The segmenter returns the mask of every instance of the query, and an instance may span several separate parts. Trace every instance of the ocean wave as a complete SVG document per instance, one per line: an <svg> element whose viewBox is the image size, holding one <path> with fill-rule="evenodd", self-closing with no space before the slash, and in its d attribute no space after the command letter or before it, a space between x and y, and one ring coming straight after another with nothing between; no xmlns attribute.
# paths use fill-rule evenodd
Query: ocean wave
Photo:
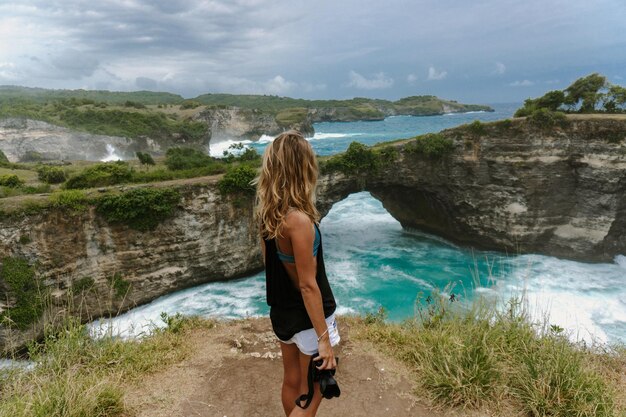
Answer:
<svg viewBox="0 0 626 417"><path fill-rule="evenodd" d="M237 140L222 140L224 141L212 142L209 143L209 152L210 156L218 158L224 157L224 151L229 150L230 146L237 144L243 144L245 147L253 142L249 140L235 141ZM232 153L237 154L238 150L230 150Z"/></svg>
<svg viewBox="0 0 626 417"><path fill-rule="evenodd" d="M114 161L123 160L123 157L119 156L116 149L113 145L109 144L106 144L107 156L103 157L105 158L100 159L101 162L107 162Z"/></svg>
<svg viewBox="0 0 626 417"><path fill-rule="evenodd" d="M615 258L615 263L621 267L622 268L626 269L626 256L624 255L617 255Z"/></svg>
<svg viewBox="0 0 626 417"><path fill-rule="evenodd" d="M466 112L453 112L445 113L442 115L447 116L462 115L473 114L477 114L486 113L486 111L470 111Z"/></svg>
<svg viewBox="0 0 626 417"><path fill-rule="evenodd" d="M323 133L317 132L319 133L315 133L311 140L331 139L349 137L360 136L364 134L362 133Z"/></svg>

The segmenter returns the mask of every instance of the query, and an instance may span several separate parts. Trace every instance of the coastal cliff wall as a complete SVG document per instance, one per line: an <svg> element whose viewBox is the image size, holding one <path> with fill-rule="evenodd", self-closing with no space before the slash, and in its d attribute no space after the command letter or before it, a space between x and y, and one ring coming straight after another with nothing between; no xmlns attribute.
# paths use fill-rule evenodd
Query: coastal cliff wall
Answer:
<svg viewBox="0 0 626 417"><path fill-rule="evenodd" d="M355 174L332 171L320 175L317 205L324 216L335 203L352 193L367 190L404 226L434 233L461 244L500 251L533 252L588 261L611 261L616 254L626 254L626 117L570 117L565 124L547 129L521 119L482 125L481 129L457 128L440 132L452 144L450 152L435 158L414 151L416 139L385 145L394 149L393 157L375 169ZM141 232L122 225L109 224L91 208L85 212L73 214L51 208L32 215L0 217L0 257L24 258L37 266L39 282L49 293L53 309L27 330L10 329L6 323L0 325L0 347L20 346L41 334L45 322L65 310L69 298L77 310L69 312L85 320L120 312L174 291L206 282L229 279L258 271L262 266L258 238L252 219L252 196L220 196L213 176L150 185L177 188L183 197L173 217L160 223L154 231ZM0 312L12 308L16 303L15 293L0 274ZM119 295L120 279L126 291Z"/></svg>
<svg viewBox="0 0 626 417"><path fill-rule="evenodd" d="M41 121L18 118L0 119L0 148L11 162L16 162L21 160L30 153L37 153L42 159L65 160L101 160L108 155L107 145L113 146L118 155L128 158L134 157L135 151L140 150L160 151L159 147L155 142L148 139L138 140L130 140L123 137L116 136L98 135L76 131Z"/></svg>

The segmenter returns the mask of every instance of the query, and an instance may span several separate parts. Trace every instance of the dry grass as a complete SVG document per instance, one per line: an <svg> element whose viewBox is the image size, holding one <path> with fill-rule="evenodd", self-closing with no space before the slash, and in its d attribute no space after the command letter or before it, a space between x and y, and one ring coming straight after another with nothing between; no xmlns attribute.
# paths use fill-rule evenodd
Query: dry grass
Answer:
<svg viewBox="0 0 626 417"><path fill-rule="evenodd" d="M493 302L476 301L470 306L460 307L439 296L430 296L430 302L422 303L417 318L400 324L385 323L383 313L355 319L356 338L371 340L385 352L403 361L414 371L420 394L429 398L435 407L458 407L482 410L495 410L496 415L545 416L563 417L622 416L626 412L625 393L626 349L618 347L611 348L571 342L558 327L534 322L526 312L521 300L511 300L503 313Z"/></svg>

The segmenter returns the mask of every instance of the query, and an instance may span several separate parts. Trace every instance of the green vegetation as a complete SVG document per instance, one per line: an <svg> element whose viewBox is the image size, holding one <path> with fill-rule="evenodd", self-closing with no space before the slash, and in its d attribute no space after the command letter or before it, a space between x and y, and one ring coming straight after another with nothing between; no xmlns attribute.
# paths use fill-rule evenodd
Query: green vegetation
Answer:
<svg viewBox="0 0 626 417"><path fill-rule="evenodd" d="M4 166L8 164L10 164L10 162L5 154L1 149L0 151L0 166Z"/></svg>
<svg viewBox="0 0 626 417"><path fill-rule="evenodd" d="M476 120L470 124L467 125L467 129L471 133L476 136L482 136L486 134L486 131L485 126L480 120Z"/></svg>
<svg viewBox="0 0 626 417"><path fill-rule="evenodd" d="M299 123L304 115L304 110L315 109L335 109L335 118L339 120L380 119L391 114L423 115L442 114L444 105L452 111L493 111L489 106L459 104L455 101L442 100L434 96L417 96L407 97L394 102L386 100L363 98L359 97L346 100L308 100L266 95L204 94L193 99L205 105L220 106L234 106L247 109L257 109L270 114L278 115L287 110L289 111L281 116L281 120L291 119L292 122ZM315 116L314 120L336 120L322 117Z"/></svg>
<svg viewBox="0 0 626 417"><path fill-rule="evenodd" d="M378 155L370 147L358 142L352 142L345 152L331 157L322 163L320 168L322 172L329 172L338 171L348 175L358 175L376 172L380 165Z"/></svg>
<svg viewBox="0 0 626 417"><path fill-rule="evenodd" d="M121 298L125 297L131 288L131 283L123 278L119 272L115 272L112 276L108 277L108 281L111 287L115 292L116 297Z"/></svg>
<svg viewBox="0 0 626 417"><path fill-rule="evenodd" d="M71 213L79 213L86 210L91 201L82 190L60 190L51 194L49 197L52 207L68 210Z"/></svg>
<svg viewBox="0 0 626 417"><path fill-rule="evenodd" d="M181 195L175 190L168 188L136 188L129 191L116 195L107 195L100 198L96 201L96 210L110 222L125 224L132 228L143 231L152 230L161 222L172 215L176 207L179 203L181 199Z"/></svg>
<svg viewBox="0 0 626 417"><path fill-rule="evenodd" d="M228 169L223 178L219 180L218 185L220 193L225 194L243 193L252 194L255 192L255 187L250 183L255 179L257 172L255 168L247 165L240 165Z"/></svg>
<svg viewBox="0 0 626 417"><path fill-rule="evenodd" d="M192 148L177 147L175 148L171 148L166 151L166 156L165 165L171 170L179 170L197 168L208 166L215 162L215 159L203 152Z"/></svg>
<svg viewBox="0 0 626 417"><path fill-rule="evenodd" d="M0 86L0 104L5 103L13 103L17 101L27 100L39 104L57 101L66 101L75 105L85 105L102 103L109 104L123 105L127 101L137 102L146 105L169 104L176 104L180 103L184 100L182 96L169 93L144 91L130 92L118 92L102 90L55 90L39 88L33 88L13 86Z"/></svg>
<svg viewBox="0 0 626 417"><path fill-rule="evenodd" d="M626 111L626 88L609 83L606 77L597 73L593 73L587 76L579 78L563 91L557 90L551 91L538 98L525 100L524 106L516 111L515 116L520 117L530 116L535 112L542 109L553 112L564 111L583 113L595 113L599 112L612 113L621 113Z"/></svg>
<svg viewBox="0 0 626 417"><path fill-rule="evenodd" d="M305 122L308 116L308 109L300 107L296 107L282 110L278 112L275 118L278 125L285 128L289 128L293 126L297 126Z"/></svg>
<svg viewBox="0 0 626 417"><path fill-rule="evenodd" d="M404 148L407 153L414 154L421 154L434 159L441 158L454 150L454 144L451 139L445 138L442 134L436 133L429 133L418 136L412 141L406 144ZM480 128L483 128L482 123Z"/></svg>
<svg viewBox="0 0 626 417"><path fill-rule="evenodd" d="M133 174L132 169L127 162L121 161L102 163L87 168L80 173L69 178L65 184L65 188L72 189L98 187L131 182Z"/></svg>
<svg viewBox="0 0 626 417"><path fill-rule="evenodd" d="M24 181L19 178L18 176L13 174L14 175L4 175L0 176L0 186L3 186L12 188L16 188L20 187L24 185Z"/></svg>
<svg viewBox="0 0 626 417"><path fill-rule="evenodd" d="M9 299L14 298L14 303L7 309L0 313L0 322L9 327L15 326L19 329L24 330L40 318L43 312L44 302L43 290L39 288L40 282L36 275L34 267L30 265L26 259L15 257L4 257L1 262L0 271L0 281L5 283L9 290Z"/></svg>
<svg viewBox="0 0 626 417"><path fill-rule="evenodd" d="M559 326L538 325L527 313L522 300L512 299L503 312L493 301L477 300L470 306L461 306L438 294L433 294L427 298L419 297L416 303L417 317L400 324L385 323L383 311L358 320L358 337L372 341L375 345L408 365L414 372L420 393L429 397L434 405L466 408L500 410L498 414L565 417L617 416L619 411L616 401L616 387L626 360L626 350L619 353L599 352L580 344L570 342Z"/></svg>
<svg viewBox="0 0 626 417"><path fill-rule="evenodd" d="M535 110L529 115L528 119L530 123L544 129L550 129L556 126L564 126L567 122L566 118L565 113L558 111L552 111L548 109L544 108L539 109Z"/></svg>
<svg viewBox="0 0 626 417"><path fill-rule="evenodd" d="M29 371L16 370L4 373L0 393L0 415L15 417L49 416L64 417L121 417L133 414L125 404L123 386L140 380L148 374L161 370L166 366L181 361L191 351L190 336L193 331L215 327L214 321L165 315L164 322L172 326L156 330L151 336L140 340L125 340L109 335L96 339L91 338L86 327L74 319L69 319L56 331L48 331L43 342L30 345L28 353L30 359L38 365Z"/></svg>
<svg viewBox="0 0 626 417"><path fill-rule="evenodd" d="M74 294L79 294L85 292L89 290L94 286L95 282L95 280L91 277L83 277L73 282L71 287L73 295Z"/></svg>
<svg viewBox="0 0 626 417"><path fill-rule="evenodd" d="M40 181L50 184L56 184L63 183L67 179L66 174L62 167L54 166L43 165L37 169L38 177Z"/></svg>
<svg viewBox="0 0 626 417"><path fill-rule="evenodd" d="M148 153L138 151L137 150L136 155L138 159L142 165L150 166L154 166L156 164L152 156Z"/></svg>

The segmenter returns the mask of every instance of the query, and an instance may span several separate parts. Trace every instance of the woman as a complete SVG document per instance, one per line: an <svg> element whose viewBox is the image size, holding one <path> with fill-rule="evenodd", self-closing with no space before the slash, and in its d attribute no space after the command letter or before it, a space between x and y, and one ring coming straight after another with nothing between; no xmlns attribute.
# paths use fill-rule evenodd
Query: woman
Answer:
<svg viewBox="0 0 626 417"><path fill-rule="evenodd" d="M265 150L261 172L257 180L257 200L256 215L259 222L266 273L267 297L273 330L278 338L282 354L284 373L282 388L282 403L286 416L314 416L322 398L317 382L314 388L314 395L309 406L305 409L296 406L298 398L309 391L307 378L310 361L323 360L318 369L335 369L337 363L332 349L340 340L334 315L336 304L325 273L323 258L321 236L318 225L320 216L314 204L318 170L316 158L310 145L298 131L288 131L278 136Z"/></svg>

